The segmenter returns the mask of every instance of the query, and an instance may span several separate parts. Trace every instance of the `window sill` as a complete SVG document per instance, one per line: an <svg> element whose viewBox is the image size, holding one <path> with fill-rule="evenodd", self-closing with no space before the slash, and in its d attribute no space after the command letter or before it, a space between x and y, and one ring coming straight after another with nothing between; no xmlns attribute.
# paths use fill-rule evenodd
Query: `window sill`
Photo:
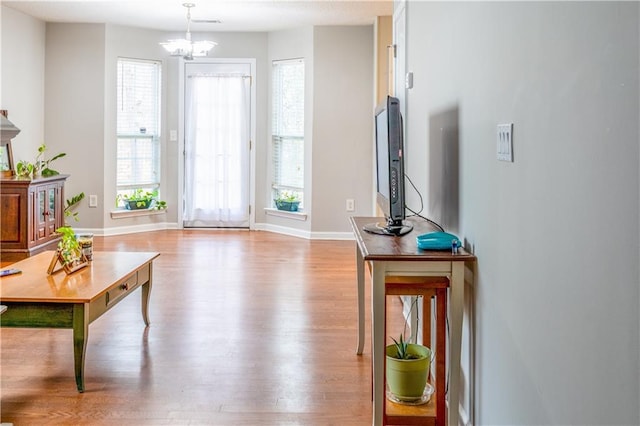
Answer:
<svg viewBox="0 0 640 426"><path fill-rule="evenodd" d="M110 214L112 219L120 219L132 217L146 216L150 216L164 214L166 213L166 209L161 210L151 209L128 210L123 208L111 211Z"/></svg>
<svg viewBox="0 0 640 426"><path fill-rule="evenodd" d="M307 214L303 212L298 211L296 212L280 210L273 208L265 208L264 210L267 215L280 217L297 220L303 221L307 221Z"/></svg>

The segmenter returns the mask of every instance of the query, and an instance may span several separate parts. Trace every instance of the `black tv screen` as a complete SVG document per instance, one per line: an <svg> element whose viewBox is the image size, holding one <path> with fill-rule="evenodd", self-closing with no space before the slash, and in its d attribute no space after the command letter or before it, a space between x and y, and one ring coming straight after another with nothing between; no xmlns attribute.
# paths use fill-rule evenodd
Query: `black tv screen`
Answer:
<svg viewBox="0 0 640 426"><path fill-rule="evenodd" d="M405 216L404 181L403 132L403 125L398 98L388 96L384 102L376 108L375 117L376 176L377 188L377 204L385 216L385 222L367 225L364 229L369 232L387 235L404 235L412 230L412 226L404 222Z"/></svg>

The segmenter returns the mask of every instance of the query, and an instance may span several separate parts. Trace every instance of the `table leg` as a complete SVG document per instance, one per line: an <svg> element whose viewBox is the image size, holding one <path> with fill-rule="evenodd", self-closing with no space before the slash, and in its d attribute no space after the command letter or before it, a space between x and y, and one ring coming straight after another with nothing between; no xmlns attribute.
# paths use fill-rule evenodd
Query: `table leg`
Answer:
<svg viewBox="0 0 640 426"><path fill-rule="evenodd" d="M73 334L74 356L75 375L78 392L84 392L84 362L86 351L88 336L88 330L89 320L88 316L89 312L88 306L84 304L74 304L73 309Z"/></svg>
<svg viewBox="0 0 640 426"><path fill-rule="evenodd" d="M452 262L452 268L450 302L450 335L457 338L450 338L449 359L449 373L450 377L448 397L449 408L448 411L448 424L458 426L459 416L459 389L461 370L461 343L465 284L464 279L464 262Z"/></svg>
<svg viewBox="0 0 640 426"><path fill-rule="evenodd" d="M385 350L385 320L386 316L385 307L385 268L373 261L372 266L372 279L371 283L372 297L372 321L373 325L372 332L373 393L373 426L382 425L383 417L383 404L385 404L384 362Z"/></svg>
<svg viewBox="0 0 640 426"><path fill-rule="evenodd" d="M149 315L148 311L150 296L152 278L151 274L148 282L142 285L141 294L141 307L143 319L146 326L150 325ZM149 272L152 274L152 271Z"/></svg>
<svg viewBox="0 0 640 426"><path fill-rule="evenodd" d="M364 298L365 282L365 268L363 256L357 245L356 246L356 254L357 276L357 286L358 308L358 337L357 354L360 355L363 353L364 344L365 326Z"/></svg>

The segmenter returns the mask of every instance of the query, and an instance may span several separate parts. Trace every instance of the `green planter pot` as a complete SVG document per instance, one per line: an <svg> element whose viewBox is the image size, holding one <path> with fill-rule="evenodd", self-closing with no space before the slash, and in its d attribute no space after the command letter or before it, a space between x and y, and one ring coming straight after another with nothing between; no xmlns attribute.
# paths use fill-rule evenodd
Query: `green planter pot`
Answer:
<svg viewBox="0 0 640 426"><path fill-rule="evenodd" d="M407 401L414 401L420 399L424 392L430 367L431 353L430 349L422 345L412 344L408 344L408 353L418 356L418 359L403 360L395 358L397 355L397 349L395 345L388 345L386 348L386 378L389 390L398 400Z"/></svg>
<svg viewBox="0 0 640 426"><path fill-rule="evenodd" d="M145 209L149 208L153 200L128 200L126 201L125 202L125 208L129 210Z"/></svg>
<svg viewBox="0 0 640 426"><path fill-rule="evenodd" d="M279 210L287 211L291 211L293 212L298 211L298 206L299 208L300 201L284 201L274 200L277 208Z"/></svg>

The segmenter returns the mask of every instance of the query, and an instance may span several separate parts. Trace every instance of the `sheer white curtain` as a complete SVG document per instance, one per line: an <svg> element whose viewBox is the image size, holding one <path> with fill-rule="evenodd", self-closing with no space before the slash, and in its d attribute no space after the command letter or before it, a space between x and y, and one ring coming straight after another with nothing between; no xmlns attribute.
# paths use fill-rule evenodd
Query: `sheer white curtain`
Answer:
<svg viewBox="0 0 640 426"><path fill-rule="evenodd" d="M249 148L250 110L249 77L238 74L192 74L186 78L185 127L185 198L183 224L188 227L244 227L249 225L249 189L248 181L250 162Z"/></svg>

